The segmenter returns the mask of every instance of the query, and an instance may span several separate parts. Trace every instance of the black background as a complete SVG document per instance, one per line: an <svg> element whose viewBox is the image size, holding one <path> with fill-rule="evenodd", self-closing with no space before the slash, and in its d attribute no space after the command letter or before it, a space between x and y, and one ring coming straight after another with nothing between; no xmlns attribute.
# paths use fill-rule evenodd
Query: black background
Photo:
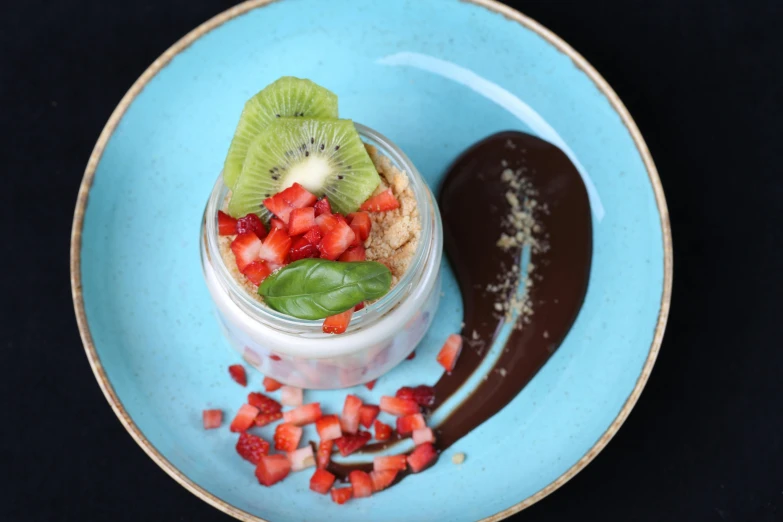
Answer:
<svg viewBox="0 0 783 522"><path fill-rule="evenodd" d="M658 167L668 200L674 237L675 277L673 303L665 341L652 377L628 421L597 459L560 490L512 519L522 521L569 521L598 518L609 521L783 521L783 333L776 300L783 295L780 262L783 185L781 164L783 69L783 4L779 1L667 1L651 2L508 2L560 35L588 59L619 93L642 131ZM147 458L116 420L95 382L80 344L71 304L68 270L69 231L78 186L91 149L114 107L133 82L158 55L195 26L232 5L228 2L195 0L112 2L82 0L59 2L5 1L0 17L0 114L5 188L0 192L3 236L9 242L3 257L3 339L0 386L3 426L0 432L0 520L226 520L230 519L187 492Z"/></svg>

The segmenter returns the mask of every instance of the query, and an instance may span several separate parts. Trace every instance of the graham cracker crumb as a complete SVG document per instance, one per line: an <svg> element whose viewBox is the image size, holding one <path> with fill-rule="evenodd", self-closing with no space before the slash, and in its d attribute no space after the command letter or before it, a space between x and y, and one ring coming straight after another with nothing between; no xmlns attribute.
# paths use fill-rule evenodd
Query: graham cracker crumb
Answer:
<svg viewBox="0 0 783 522"><path fill-rule="evenodd" d="M461 465L465 460L466 456L464 452L458 452L458 453L453 454L451 459L453 464L457 465Z"/></svg>

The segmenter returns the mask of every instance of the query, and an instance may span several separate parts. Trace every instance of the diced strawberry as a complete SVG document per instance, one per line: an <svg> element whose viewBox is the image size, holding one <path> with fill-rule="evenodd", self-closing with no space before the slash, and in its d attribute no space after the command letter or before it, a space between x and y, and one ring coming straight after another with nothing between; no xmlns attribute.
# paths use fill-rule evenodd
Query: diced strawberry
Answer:
<svg viewBox="0 0 783 522"><path fill-rule="evenodd" d="M414 350L407 356L406 360L412 360L414 359L416 355L415 350Z"/></svg>
<svg viewBox="0 0 783 522"><path fill-rule="evenodd" d="M353 495L353 489L350 487L346 487L344 488L335 488L331 490L331 497L334 502L341 505L345 503L350 500Z"/></svg>
<svg viewBox="0 0 783 522"><path fill-rule="evenodd" d="M256 260L247 265L242 272L253 284L258 285L272 273L272 269L267 262L260 260Z"/></svg>
<svg viewBox="0 0 783 522"><path fill-rule="evenodd" d="M294 451L288 453L287 455L290 462L292 471L300 471L309 467L315 466L315 460L312 447L308 443L307 445Z"/></svg>
<svg viewBox="0 0 783 522"><path fill-rule="evenodd" d="M272 423L279 420L283 417L283 412L276 412L274 413L261 413L257 415L254 421L255 426L262 427Z"/></svg>
<svg viewBox="0 0 783 522"><path fill-rule="evenodd" d="M242 386L247 386L247 377L245 368L241 364L236 364L229 366L228 370L230 375L233 380Z"/></svg>
<svg viewBox="0 0 783 522"><path fill-rule="evenodd" d="M314 209L311 207L306 207L302 208L297 208L292 211L289 217L288 228L288 233L293 236L306 233L312 227L316 226Z"/></svg>
<svg viewBox="0 0 783 522"><path fill-rule="evenodd" d="M351 228L345 222L339 221L329 232L325 234L319 246L322 258L326 259L335 260L344 252L345 252L354 240L355 234Z"/></svg>
<svg viewBox="0 0 783 522"><path fill-rule="evenodd" d="M368 497L372 495L373 489L372 481L368 473L360 470L352 470L349 474L348 478L352 486L353 492L353 496L356 498Z"/></svg>
<svg viewBox="0 0 783 522"><path fill-rule="evenodd" d="M334 440L321 440L318 447L316 459L318 468L326 468L331 460L332 450L334 444Z"/></svg>
<svg viewBox="0 0 783 522"><path fill-rule="evenodd" d="M379 441L383 441L387 440L391 437L392 431L392 427L378 420L375 420L374 424L375 432L375 439Z"/></svg>
<svg viewBox="0 0 783 522"><path fill-rule="evenodd" d="M257 408L248 404L243 404L230 425L230 431L235 432L240 432L245 431L253 425L256 417L259 412Z"/></svg>
<svg viewBox="0 0 783 522"><path fill-rule="evenodd" d="M255 233L260 239L264 239L267 234L267 230L258 215L251 213L237 220L236 227L237 233L240 234L250 232Z"/></svg>
<svg viewBox="0 0 783 522"><path fill-rule="evenodd" d="M262 241L257 237L255 233L249 232L237 235L230 245L231 250L234 254L238 268L241 272L251 263L259 259L259 254L262 247Z"/></svg>
<svg viewBox="0 0 783 522"><path fill-rule="evenodd" d="M385 470L381 471L373 471L369 473L373 487L373 492L378 492L383 490L393 483L398 473L398 470Z"/></svg>
<svg viewBox="0 0 783 522"><path fill-rule="evenodd" d="M360 206L360 210L371 212L379 212L392 210L400 207L400 204L393 194L390 187L379 194L371 197Z"/></svg>
<svg viewBox="0 0 783 522"><path fill-rule="evenodd" d="M303 236L293 241L289 254L291 262L306 258L314 258L319 257L320 253L316 245L313 244Z"/></svg>
<svg viewBox="0 0 783 522"><path fill-rule="evenodd" d="M315 203L314 208L316 217L322 214L332 214L332 210L329 202L327 198L328 197L324 197Z"/></svg>
<svg viewBox="0 0 783 522"><path fill-rule="evenodd" d="M268 455L270 447L269 443L260 437L245 432L241 432L236 445L236 450L239 455L246 460L257 465L261 456Z"/></svg>
<svg viewBox="0 0 783 522"><path fill-rule="evenodd" d="M397 432L402 435L406 435L412 433L414 430L424 428L426 427L426 423L423 417L420 413L417 413L397 418Z"/></svg>
<svg viewBox="0 0 783 522"><path fill-rule="evenodd" d="M293 406L291 407L299 406L303 404L303 389L284 385L281 389L281 403L285 406Z"/></svg>
<svg viewBox="0 0 783 522"><path fill-rule="evenodd" d="M267 261L278 264L285 264L292 241L286 232L279 229L273 229L263 242L258 254L258 257Z"/></svg>
<svg viewBox="0 0 783 522"><path fill-rule="evenodd" d="M365 303L363 302L361 302L354 307L354 312L358 312L359 311L365 307ZM370 383L366 383L366 384L371 391L372 387L368 386L370 385ZM370 382L374 384L375 380L374 380Z"/></svg>
<svg viewBox="0 0 783 522"><path fill-rule="evenodd" d="M445 368L446 372L451 372L454 368L461 351L462 345L462 337L457 334L450 335L438 354L436 359L438 363Z"/></svg>
<svg viewBox="0 0 783 522"><path fill-rule="evenodd" d="M373 471L381 471L390 469L393 470L405 470L407 467L407 460L406 455L378 456L374 457L373 462Z"/></svg>
<svg viewBox="0 0 783 522"><path fill-rule="evenodd" d="M270 233L272 229L279 229L284 231L287 233L288 227L287 229L287 224L280 219L278 218L271 218L270 221Z"/></svg>
<svg viewBox="0 0 783 522"><path fill-rule="evenodd" d="M362 405L362 400L353 395L349 394L346 397L340 421L341 427L344 432L351 433L356 433L358 429L360 420L360 409Z"/></svg>
<svg viewBox="0 0 783 522"><path fill-rule="evenodd" d="M266 208L283 222L287 224L289 220L290 214L294 207L287 201L278 194L264 200L263 203Z"/></svg>
<svg viewBox="0 0 783 522"><path fill-rule="evenodd" d="M398 390L395 395L397 398L413 400L414 401L421 406L428 407L433 405L435 400L435 391L433 387L425 385L420 385L414 388L403 387Z"/></svg>
<svg viewBox="0 0 783 522"><path fill-rule="evenodd" d="M375 405L362 405L359 410L359 420L361 425L369 429L378 415L380 411L379 407Z"/></svg>
<svg viewBox="0 0 783 522"><path fill-rule="evenodd" d="M269 355L269 359L273 361L280 361L282 360L280 356L274 353Z"/></svg>
<svg viewBox="0 0 783 522"><path fill-rule="evenodd" d="M419 412L420 410L418 405L415 401L407 399L400 399L395 397L383 396L380 401L380 409L385 412L397 416L411 415Z"/></svg>
<svg viewBox="0 0 783 522"><path fill-rule="evenodd" d="M316 429L321 440L321 441L332 440L336 439L342 436L339 416L335 415L328 415L320 418L316 423Z"/></svg>
<svg viewBox="0 0 783 522"><path fill-rule="evenodd" d="M416 447L411 454L408 455L407 460L412 472L417 473L429 467L437 458L437 453L432 443L426 442Z"/></svg>
<svg viewBox="0 0 783 522"><path fill-rule="evenodd" d="M326 494L331 488L335 481L335 476L324 469L318 468L310 479L310 489L321 494Z"/></svg>
<svg viewBox="0 0 783 522"><path fill-rule="evenodd" d="M302 428L291 424L284 424L277 425L273 438L276 450L281 451L290 452L296 450L300 441L302 434Z"/></svg>
<svg viewBox="0 0 783 522"><path fill-rule="evenodd" d="M282 387L281 383L270 377L265 377L263 380L263 384L265 391L270 392L276 391Z"/></svg>
<svg viewBox="0 0 783 522"><path fill-rule="evenodd" d="M284 479L290 473L291 465L288 459L285 455L277 454L260 457L255 473L258 480L261 484L268 487Z"/></svg>
<svg viewBox="0 0 783 522"><path fill-rule="evenodd" d="M258 409L260 413L276 413L282 411L282 407L280 403L269 397L257 392L251 392L248 396L248 403Z"/></svg>
<svg viewBox="0 0 783 522"><path fill-rule="evenodd" d="M222 211L218 211L218 227L220 236L233 235L237 234L237 220L228 215Z"/></svg>
<svg viewBox="0 0 783 522"><path fill-rule="evenodd" d="M371 219L369 213L362 211L348 214L347 219L351 227L360 239L361 241L365 241L369 236L372 225Z"/></svg>
<svg viewBox="0 0 783 522"><path fill-rule="evenodd" d="M329 213L331 214L322 214L316 217L315 220L320 232L321 232L322 237L329 233L336 226L340 223L340 219L337 215Z"/></svg>
<svg viewBox="0 0 783 522"><path fill-rule="evenodd" d="M350 322L353 313L353 309L350 309L342 313L327 317L324 321L322 328L323 333L336 334L340 334L345 332Z"/></svg>
<svg viewBox="0 0 783 522"><path fill-rule="evenodd" d="M323 236L318 225L309 229L302 237L304 238L314 246L318 247L317 246L320 242Z"/></svg>
<svg viewBox="0 0 783 522"><path fill-rule="evenodd" d="M334 440L334 442L342 456L347 456L367 444L371 437L370 432L360 431L356 435L349 434L345 434L341 437Z"/></svg>
<svg viewBox="0 0 783 522"><path fill-rule="evenodd" d="M342 262L347 262L362 261L366 260L366 255L365 248L360 245L358 246L353 246L348 248L343 254L339 256L338 260Z"/></svg>
<svg viewBox="0 0 783 522"><path fill-rule="evenodd" d="M202 417L204 429L212 429L220 427L222 423L222 418L223 414L221 410L217 409L211 409L209 410L203 410Z"/></svg>
<svg viewBox="0 0 783 522"><path fill-rule="evenodd" d="M317 197L308 191L301 185L296 183L295 183L291 186L276 195L281 197L286 201L294 208L300 208L313 206L317 202Z"/></svg>
<svg viewBox="0 0 783 522"><path fill-rule="evenodd" d="M416 446L420 445L428 442L433 444L436 440L433 432L431 428L424 428L417 429L412 432L412 438Z"/></svg>
<svg viewBox="0 0 783 522"><path fill-rule="evenodd" d="M299 426L314 423L323 416L322 415L320 404L316 402L300 406L284 413L284 422Z"/></svg>
<svg viewBox="0 0 783 522"><path fill-rule="evenodd" d="M372 391L377 381L377 379L375 380L370 381L366 383L365 382L365 386L368 390ZM359 303L362 304L363 306L363 303Z"/></svg>

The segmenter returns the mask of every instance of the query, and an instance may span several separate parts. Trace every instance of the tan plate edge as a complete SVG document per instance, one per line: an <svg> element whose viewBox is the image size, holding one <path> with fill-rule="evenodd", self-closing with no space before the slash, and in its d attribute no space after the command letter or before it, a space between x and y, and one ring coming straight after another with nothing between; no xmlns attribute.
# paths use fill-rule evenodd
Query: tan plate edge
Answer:
<svg viewBox="0 0 783 522"><path fill-rule="evenodd" d="M130 435L156 464L190 492L216 508L240 520L252 522L268 522L231 505L200 487L180 472L148 441L128 415L109 382L94 346L85 314L81 281L81 250L83 221L89 193L98 163L109 139L131 103L151 79L177 55L205 34L224 23L253 9L267 5L278 0L248 0L217 15L196 28L174 44L149 66L128 91L113 112L99 137L89 159L78 194L71 235L70 264L72 295L78 326L87 357L100 387L113 410ZM494 0L463 0L493 11L535 32L573 60L574 64L589 76L615 109L628 129L643 159L655 196L660 216L664 247L664 285L658 319L648 357L634 388L615 419L606 431L582 458L558 478L541 490L505 510L484 519L479 522L497 522L532 505L563 485L585 467L608 443L629 415L648 379L660 348L670 307L673 273L673 260L671 231L667 206L657 170L638 128L617 95L603 78L582 56L556 35L532 19Z"/></svg>

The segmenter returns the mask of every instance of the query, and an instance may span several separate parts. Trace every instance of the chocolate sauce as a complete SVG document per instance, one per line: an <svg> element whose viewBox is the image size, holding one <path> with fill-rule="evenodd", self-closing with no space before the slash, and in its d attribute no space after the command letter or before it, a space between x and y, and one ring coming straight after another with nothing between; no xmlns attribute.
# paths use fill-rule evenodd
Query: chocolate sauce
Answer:
<svg viewBox="0 0 783 522"><path fill-rule="evenodd" d="M533 239L547 247L531 251L530 263L534 266L534 282L527 290L533 313L521 328L513 330L490 374L436 430L436 449L443 451L499 411L517 395L556 350L570 329L582 305L587 290L592 254L592 227L588 195L579 173L564 153L553 145L526 133L508 131L493 135L472 146L453 163L446 175L440 191L439 202L444 228L445 249L459 285L464 306L463 349L454 372L444 375L435 385L435 410L460 388L482 362L504 322L494 307L497 297L487 293L487 286L498 283L498 275L520 265L521 246L504 251L497 246L497 241L506 229L502 222L512 209L506 195L510 186L500 178L504 169L523 170L524 179L535 194L538 211L533 215L539 225L533 232ZM328 470L343 479L353 469L372 470L372 463L332 464ZM397 439L369 445L360 452L372 453L396 444ZM406 472L398 474L397 481L405 477Z"/></svg>

